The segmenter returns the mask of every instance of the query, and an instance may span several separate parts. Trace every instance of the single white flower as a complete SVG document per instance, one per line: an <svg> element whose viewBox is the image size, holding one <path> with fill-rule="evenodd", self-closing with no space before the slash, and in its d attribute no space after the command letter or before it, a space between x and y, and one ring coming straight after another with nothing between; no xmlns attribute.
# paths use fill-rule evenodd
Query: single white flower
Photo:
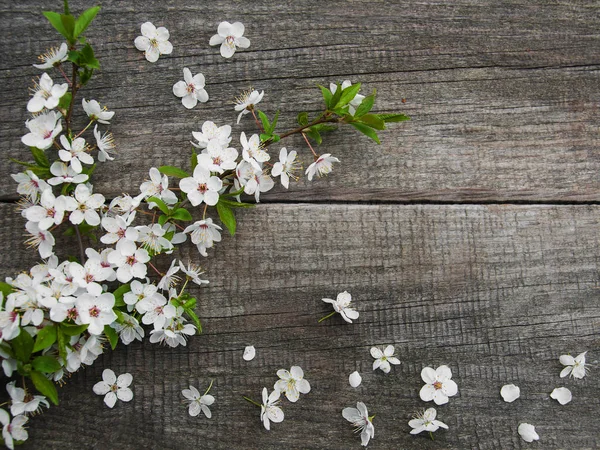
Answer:
<svg viewBox="0 0 600 450"><path fill-rule="evenodd" d="M521 423L518 427L518 432L519 434L525 442L532 442L535 440L539 440L539 436L535 430L535 428L533 425L526 423Z"/></svg>
<svg viewBox="0 0 600 450"><path fill-rule="evenodd" d="M193 324L185 323L185 319L181 315L183 312L183 308L178 308L178 315L165 324L164 329L155 329L151 331L150 340L151 343L164 343L174 348L180 345L186 346L186 340L187 336L195 335L196 328Z"/></svg>
<svg viewBox="0 0 600 450"><path fill-rule="evenodd" d="M105 325L109 325L117 319L117 315L114 313L113 309L115 302L115 296L111 293L106 293L96 296L87 293L78 296L76 304L78 315L78 323L89 325L87 331L93 335L99 335L103 333Z"/></svg>
<svg viewBox="0 0 600 450"><path fill-rule="evenodd" d="M556 400L562 405L564 405L568 403L572 400L572 394L570 390L564 387L559 387L561 388L555 388L551 394L550 396L551 398Z"/></svg>
<svg viewBox="0 0 600 450"><path fill-rule="evenodd" d="M191 144L199 148L207 148L209 142L216 142L221 147L225 147L231 142L232 138L230 137L231 131L231 125L226 125L218 127L213 121L205 121L203 124L200 132L192 132L193 137L198 141L197 143L191 142Z"/></svg>
<svg viewBox="0 0 600 450"><path fill-rule="evenodd" d="M51 407L45 397L41 395L30 395L23 389L15 386L16 382L12 381L5 386L11 398L11 406L10 410L12 415L16 416L21 414L32 413L36 412L39 408L40 411L42 404L48 408Z"/></svg>
<svg viewBox="0 0 600 450"><path fill-rule="evenodd" d="M22 195L26 196L33 202L37 202L39 195L50 187L45 181L41 179L31 171L29 169L23 173L11 174L11 177L18 183L17 192Z"/></svg>
<svg viewBox="0 0 600 450"><path fill-rule="evenodd" d="M236 98L235 103L234 110L240 112L237 119L237 125L243 116L251 112L255 107L255 105L261 101L264 95L264 91L259 92L255 90L251 89L243 92L240 96Z"/></svg>
<svg viewBox="0 0 600 450"><path fill-rule="evenodd" d="M98 154L98 160L102 162L109 160L114 160L114 157L111 156L109 152L115 148L114 137L111 132L105 132L102 136L96 124L93 131L99 153Z"/></svg>
<svg viewBox="0 0 600 450"><path fill-rule="evenodd" d="M77 205L72 197L59 196L57 199L49 188L42 193L39 205L34 205L28 208L23 211L24 215L29 221L37 223L40 229L45 230L49 229L52 225L58 225L62 223L64 217L65 211L73 211Z"/></svg>
<svg viewBox="0 0 600 450"><path fill-rule="evenodd" d="M184 81L179 81L173 85L173 94L178 97L182 98L182 105L188 109L191 109L195 107L199 101L203 103L207 102L209 98L207 91L204 89L205 85L205 78L203 74L199 73L193 76L190 70L186 66L183 70L184 77Z"/></svg>
<svg viewBox="0 0 600 450"><path fill-rule="evenodd" d="M44 55L39 56L39 60L43 63L32 65L35 67L43 70L48 69L61 64L59 63L66 61L68 57L68 47L66 43L62 43L60 48L50 48Z"/></svg>
<svg viewBox="0 0 600 450"><path fill-rule="evenodd" d="M196 206L203 202L211 206L216 205L219 199L219 192L222 187L222 180L216 176L211 176L209 171L201 166L199 165L194 169L193 176L181 179L179 185L182 191L186 193L190 202L194 206Z"/></svg>
<svg viewBox="0 0 600 450"><path fill-rule="evenodd" d="M54 161L50 168L50 172L56 176L47 180L48 184L55 186L65 183L72 183L77 184L82 183L88 180L89 176L85 174L75 172L72 167L68 166L62 161Z"/></svg>
<svg viewBox="0 0 600 450"><path fill-rule="evenodd" d="M287 148L281 148L279 156L280 160L274 164L271 173L273 177L281 176L280 177L281 184L287 189L289 186L289 181L290 177L296 180L299 179L292 173L300 168L297 159L297 151L291 151L288 155Z"/></svg>
<svg viewBox="0 0 600 450"><path fill-rule="evenodd" d="M40 229L37 223L28 221L26 224L26 229L29 234L28 238L25 242L28 247L38 248L39 253L41 258L46 259L53 255L53 248L55 244L55 240L50 231Z"/></svg>
<svg viewBox="0 0 600 450"><path fill-rule="evenodd" d="M242 152L242 156L244 160L252 164L255 169L263 171L258 163L267 162L270 158L269 154L264 150L258 134L254 134L248 139L243 131L240 135L240 142L243 148Z"/></svg>
<svg viewBox="0 0 600 450"><path fill-rule="evenodd" d="M186 267L182 261L180 261L179 264L181 271L186 275L187 279L198 285L209 284L209 281L200 278L200 275L204 274L204 272L200 266L193 265L190 261Z"/></svg>
<svg viewBox="0 0 600 450"><path fill-rule="evenodd" d="M166 323L177 315L177 310L175 306L171 305L163 295L155 291L149 290L147 286L152 286L152 288L157 289L156 286L151 285L147 285L144 291L144 297L136 303L136 310L142 314L143 314L142 323L146 325L153 325L155 330L159 330L163 329Z"/></svg>
<svg viewBox="0 0 600 450"><path fill-rule="evenodd" d="M586 351L580 354L574 358L570 355L561 355L559 359L560 363L566 366L561 372L560 375L561 378L565 377L570 374L571 376L581 380L585 376L588 369L586 366Z"/></svg>
<svg viewBox="0 0 600 450"><path fill-rule="evenodd" d="M220 44L220 52L223 57L227 58L231 58L235 52L237 48L248 48L250 45L250 41L243 36L245 29L244 25L239 22L231 23L224 21L219 24L218 27L217 34L212 36L209 42L209 45L214 46Z"/></svg>
<svg viewBox="0 0 600 450"><path fill-rule="evenodd" d="M394 346L388 345L383 351L376 347L372 347L370 351L372 357L376 359L373 364L373 370L379 369L386 373L390 372L391 368L390 364L398 365L401 362L394 356Z"/></svg>
<svg viewBox="0 0 600 450"><path fill-rule="evenodd" d="M104 396L104 402L109 408L113 408L116 403L117 399L126 402L132 401L133 393L129 387L131 384L133 379L131 374L127 373L116 376L115 372L110 369L105 369L102 374L103 381L96 383L93 387L93 391L95 394Z"/></svg>
<svg viewBox="0 0 600 450"><path fill-rule="evenodd" d="M504 385L501 389L500 393L505 402L511 403L520 397L520 388L517 386L513 384L508 384L510 385Z"/></svg>
<svg viewBox="0 0 600 450"><path fill-rule="evenodd" d="M256 352L255 347L253 346L246 346L243 353L243 359L246 361L250 361L255 358Z"/></svg>
<svg viewBox="0 0 600 450"><path fill-rule="evenodd" d="M359 312L354 309L351 305L352 297L351 299L351 294L346 291L338 294L336 300L325 298L322 299L323 302L332 304L334 309L336 313L339 313L346 322L351 323L359 317Z"/></svg>
<svg viewBox="0 0 600 450"><path fill-rule="evenodd" d="M106 107L101 107L99 103L95 100L86 101L85 99L82 99L82 106L84 110L88 116L92 121L97 121L103 124L110 124L109 120L111 120L115 113L110 111L108 111Z"/></svg>
<svg viewBox="0 0 600 450"><path fill-rule="evenodd" d="M262 394L261 419L266 430L270 430L270 422L281 423L284 419L284 414L282 410L278 405L279 403L280 393L278 390L274 390L271 394L268 394L267 388L263 388Z"/></svg>
<svg viewBox="0 0 600 450"><path fill-rule="evenodd" d="M272 189L275 183L272 178L268 175L268 171L262 168L262 163L258 163L258 168L246 161L241 161L236 169L236 173L240 182L241 182L244 187L244 193L255 196L255 200L258 204L260 200L260 195L262 192L266 192ZM254 164L256 162L252 160Z"/></svg>
<svg viewBox="0 0 600 450"><path fill-rule="evenodd" d="M33 96L29 101L27 105L27 110L33 113L40 112L45 108L49 110L54 109L59 103L60 98L68 91L68 84L54 84L52 79L47 73L43 73L40 78L38 83L34 84Z"/></svg>
<svg viewBox="0 0 600 450"><path fill-rule="evenodd" d="M164 250L168 252L168 251L173 249L173 243L163 236L167 233L166 228L157 223L149 225L137 226L138 236L137 240L140 244L140 246L150 252L159 253Z"/></svg>
<svg viewBox="0 0 600 450"><path fill-rule="evenodd" d="M355 94L357 95L349 102L349 114L354 115L358 107L362 102L365 96L359 94ZM344 80L341 85L342 90L346 89L346 88L351 86L352 84L350 80ZM330 83L330 90L334 95L337 90L337 85L333 83Z"/></svg>
<svg viewBox="0 0 600 450"><path fill-rule="evenodd" d="M54 111L50 111L44 114L41 114L32 119L26 121L25 125L29 129L29 133L25 135L21 138L22 143L30 147L35 147L41 150L45 150L51 147L56 137L62 132L61 113Z"/></svg>
<svg viewBox="0 0 600 450"><path fill-rule="evenodd" d="M362 446L367 446L371 438L374 438L374 427L372 423L372 418L368 416L368 411L366 405L362 402L357 402L357 408L349 407L342 409L342 416L348 421L352 423L355 428L355 432L361 432L361 442Z"/></svg>
<svg viewBox="0 0 600 450"><path fill-rule="evenodd" d="M212 218L207 218L207 219L195 222L194 224L187 226L183 233L191 233L191 241L197 246L198 250L202 256L208 256L206 249L212 248L215 242L221 242L221 236L220 232L223 228L213 223Z"/></svg>
<svg viewBox="0 0 600 450"><path fill-rule="evenodd" d="M112 269L103 267L98 261L92 260L87 260L83 266L76 262L71 262L69 265L68 270L72 277L73 283L86 290L91 294L97 296L101 295L103 290L101 285L99 283L108 279L112 272Z"/></svg>
<svg viewBox="0 0 600 450"><path fill-rule="evenodd" d="M309 393L311 389L309 382L304 377L303 370L298 366L292 366L290 371L283 369L278 370L277 374L280 379L274 384L274 389L284 393L290 402L296 402L299 398L300 393L305 394Z"/></svg>
<svg viewBox="0 0 600 450"><path fill-rule="evenodd" d="M442 405L448 403L448 398L457 394L458 390L457 384L452 379L452 373L450 367L443 365L435 369L426 366L421 372L421 377L426 384L420 389L420 398L424 401L434 401L438 405Z"/></svg>
<svg viewBox="0 0 600 450"><path fill-rule="evenodd" d="M157 28L150 22L145 22L141 27L142 36L138 36L135 40L134 43L137 49L144 52L146 59L150 62L155 62L159 59L160 55L172 53L173 47L169 40L169 31L164 27Z"/></svg>
<svg viewBox="0 0 600 450"><path fill-rule="evenodd" d="M66 163L69 163L70 167L77 173L82 173L82 163L90 165L94 164L94 158L87 152L86 141L81 137L73 139L71 143L64 134L60 136L60 141L63 148L58 151L59 158Z"/></svg>
<svg viewBox="0 0 600 450"><path fill-rule="evenodd" d="M155 196L161 199L170 206L178 202L178 197L168 188L169 184L168 176L161 174L157 168L153 167L149 170L150 180L143 182L140 186L140 192L146 197Z"/></svg>
<svg viewBox="0 0 600 450"><path fill-rule="evenodd" d="M122 323L116 323L111 324L111 325L119 335L120 338L124 345L128 345L135 340L142 341L145 334L144 329L139 325L139 321L134 317L126 313L122 312Z"/></svg>
<svg viewBox="0 0 600 450"><path fill-rule="evenodd" d="M207 146L207 147L201 154L197 155L197 160L198 164L211 172L223 173L226 170L232 170L236 168L236 160L238 156L238 151L233 148L225 148L216 141L210 141Z"/></svg>
<svg viewBox="0 0 600 450"><path fill-rule="evenodd" d="M357 387L361 384L362 380L362 378L358 371L355 371L349 375L349 383L352 387L356 388Z"/></svg>
<svg viewBox="0 0 600 450"><path fill-rule="evenodd" d="M88 224L94 226L100 225L101 222L100 217L97 211L99 209L104 205L105 199L102 194L93 194L90 188L83 184L79 184L76 188L74 194L77 205L75 210L70 214L69 219L73 224L79 224L84 221Z"/></svg>
<svg viewBox="0 0 600 450"><path fill-rule="evenodd" d="M308 181L311 181L316 173L320 177L329 174L332 170L332 166L334 162L340 162L338 158L332 156L328 152L318 157L316 161L311 164L307 169L305 173L308 177Z"/></svg>
<svg viewBox="0 0 600 450"><path fill-rule="evenodd" d="M436 412L435 408L427 408L422 415L418 415L407 423L413 428L409 433L414 435L423 432L421 431L434 432L440 428L449 429L448 425L438 420L435 420L437 412Z"/></svg>
<svg viewBox="0 0 600 450"><path fill-rule="evenodd" d="M11 423L10 416L5 410L1 409L0 408L0 422L3 426L2 433L3 440L7 448L14 450L14 441L24 441L28 439L28 433L23 426L28 422L28 417L21 415L14 417Z"/></svg>
<svg viewBox="0 0 600 450"><path fill-rule="evenodd" d="M130 225L135 217L135 214L131 214L127 216L103 217L101 221L102 228L108 232L99 239L102 243L110 245L116 243L122 239L127 239L131 241L137 241L139 234L138 230Z"/></svg>
<svg viewBox="0 0 600 450"><path fill-rule="evenodd" d="M190 385L188 389L182 390L182 394L189 402L188 412L190 416L194 417L199 415L202 411L206 417L210 419L212 416L209 406L213 404L215 400L213 396L208 394L209 391L212 385L212 381L204 395L200 395L199 391L195 387Z"/></svg>
<svg viewBox="0 0 600 450"><path fill-rule="evenodd" d="M173 287L178 284L181 279L179 276L175 275L181 269L179 265L176 265L178 260L172 260L171 264L169 268L158 283L157 287L162 290L167 291Z"/></svg>
<svg viewBox="0 0 600 450"><path fill-rule="evenodd" d="M142 279L146 277L147 269L146 264L150 259L148 252L144 249L137 247L134 242L127 239L121 239L117 244L115 249L108 256L108 262L117 266L117 279L122 283L127 283L133 278L138 278Z"/></svg>

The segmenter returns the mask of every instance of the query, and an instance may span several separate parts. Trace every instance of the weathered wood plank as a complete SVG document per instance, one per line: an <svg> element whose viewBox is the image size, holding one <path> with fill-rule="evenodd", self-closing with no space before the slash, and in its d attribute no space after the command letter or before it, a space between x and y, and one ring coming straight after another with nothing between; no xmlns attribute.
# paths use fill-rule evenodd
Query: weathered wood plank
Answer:
<svg viewBox="0 0 600 450"><path fill-rule="evenodd" d="M381 147L353 133L332 135L322 150L339 156L342 162L328 179L311 184L303 182L288 193L281 188L269 194L272 200L515 201L600 201L598 138L600 86L598 63L600 6L593 2L415 2L370 2L368 9L362 3L332 2L282 2L257 1L247 5L222 1L204 2L106 2L89 36L104 67L85 96L97 98L117 112L112 129L119 145L119 161L98 171L97 188L109 196L137 189L151 165L187 164L190 134L206 119L233 124L236 116L229 104L236 94L250 85L267 91L263 106L269 114L281 108L283 130L291 127L298 111L318 109L316 84L345 79L364 82L364 90L379 89L378 112L400 110L413 116L413 122L393 125L384 135ZM9 38L0 42L0 78L4 87L0 99L0 152L22 159L27 154L21 143L29 77L39 74L31 65L37 54L58 41L38 12L57 7L56 1L40 2L16 2L1 8L2 22ZM132 45L141 23L149 19L170 29L175 54L150 65ZM206 44L220 20L243 20L253 45L227 61ZM205 73L210 102L187 112L171 91L184 66ZM14 184L6 175L18 167L3 162L0 180L0 198L14 198ZM241 130L254 131L251 119L234 128L235 140ZM302 139L292 139L286 147L304 150ZM305 152L305 166L311 161Z"/></svg>
<svg viewBox="0 0 600 450"><path fill-rule="evenodd" d="M361 442L341 415L342 408L364 400L375 417L376 434L369 449L461 448L496 449L529 448L515 432L521 420L535 425L541 437L539 448L597 448L600 444L599 426L600 382L595 371L583 380L560 379L559 354L589 350L589 361L598 364L600 320L598 206L504 206L284 205L272 204L239 213L240 225L236 238L226 238L203 262L212 284L199 291L199 311L206 333L191 339L186 348L172 349L137 343L105 354L95 365L76 374L61 391L62 405L32 420L27 448L190 448L194 447L271 449L280 448L359 448ZM435 434L436 441L408 435L410 415L426 406L418 397L422 367L449 364L459 387L459 395L438 409L439 418L451 428ZM286 420L268 432L261 429L257 408L244 402L242 394L258 398L263 386L272 386L277 368L301 365L314 389L295 405L284 404ZM105 367L134 374L134 401L108 410L91 390ZM19 244L21 219L0 206L0 242L9 249L0 254L3 274L24 268L32 261ZM188 417L180 392L190 383L204 388L214 378L213 419ZM362 316L351 326L337 317L318 324L316 320L330 311L319 299L346 290L351 291ZM370 346L394 343L402 363L388 375L371 371ZM498 391L505 382L520 385L522 397L513 404L503 403ZM559 385L572 390L574 401L562 407L548 396ZM357 368L363 374L363 384L357 391L348 386L347 376ZM257 347L257 359L248 363L241 358L243 348L251 343ZM179 257L198 259L197 253L185 247Z"/></svg>

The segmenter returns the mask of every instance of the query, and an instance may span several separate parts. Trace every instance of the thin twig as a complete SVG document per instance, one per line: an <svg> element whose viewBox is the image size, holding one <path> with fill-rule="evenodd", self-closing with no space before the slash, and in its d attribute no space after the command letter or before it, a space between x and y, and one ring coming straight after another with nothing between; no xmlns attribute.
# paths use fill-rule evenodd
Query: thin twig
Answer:
<svg viewBox="0 0 600 450"><path fill-rule="evenodd" d="M75 229L79 247L80 251L80 255L81 265L84 265L86 261L85 256L85 254L83 246L82 237L78 225L73 226Z"/></svg>

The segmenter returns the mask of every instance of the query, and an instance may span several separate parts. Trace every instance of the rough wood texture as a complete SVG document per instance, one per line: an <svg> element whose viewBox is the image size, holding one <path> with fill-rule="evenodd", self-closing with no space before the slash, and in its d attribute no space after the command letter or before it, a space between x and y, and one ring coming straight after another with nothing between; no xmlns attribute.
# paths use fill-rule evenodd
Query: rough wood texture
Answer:
<svg viewBox="0 0 600 450"><path fill-rule="evenodd" d="M364 91L379 90L378 111L404 111L415 118L411 123L396 124L383 134L381 147L354 133L331 135L322 149L342 159L333 176L313 184L302 183L289 192L280 188L270 195L271 200L513 201L600 201L598 134L600 7L596 2L510 1L462 1L446 2L423 1L321 2L254 2L106 1L89 37L104 68L83 96L96 98L117 112L112 129L119 145L119 160L109 170L99 170L97 188L109 196L136 190L151 165L187 164L191 134L205 120L233 124L236 116L229 102L248 85L267 91L262 105L267 113L282 109L282 129L290 129L299 110L317 111L320 97L315 84L344 79L364 82ZM60 1L4 3L0 11L5 38L0 43L0 79L4 88L0 100L0 153L23 159L28 153L18 141L24 132L25 104L30 77L40 73L31 66L37 55L58 42L55 33L39 14L42 9L58 9ZM132 44L145 20L169 27L175 49L173 55L150 65ZM225 61L207 42L221 20L243 20L253 46ZM183 66L205 73L211 101L188 112L172 94L172 84L181 79ZM18 167L3 162L0 180L0 198L14 198L14 184L6 175ZM254 131L254 123L248 117L233 133ZM293 139L285 146L304 151L302 139Z"/></svg>
<svg viewBox="0 0 600 450"><path fill-rule="evenodd" d="M488 449L530 448L515 432L520 421L533 422L541 437L538 448L597 448L599 444L600 383L595 371L583 380L560 379L558 355L589 350L590 362L597 363L600 350L598 206L329 206L273 204L240 213L240 233L224 241L204 261L211 284L199 292L199 313L205 323L205 333L190 340L186 348L173 349L138 343L107 353L93 366L76 374L61 391L62 404L33 420L28 448L161 448L344 449L360 447L359 439L341 416L341 409L364 400L375 417L376 434L369 449L469 448ZM451 426L447 432L436 432L434 443L425 436L410 437L407 422L413 413L428 406L418 398L421 368L449 364L460 394L438 409L439 418ZM313 390L294 405L284 404L286 420L267 433L261 427L258 408L243 401L242 394L258 399L262 388L274 384L276 369L302 365ZM105 367L134 374L134 401L108 410L91 390ZM191 383L203 389L214 378L213 419L188 417L180 391ZM344 290L351 292L362 315L354 325L347 324L338 317L316 324L330 309L320 299ZM388 375L371 370L370 346L394 343L402 363ZM5 213L0 220L1 243L18 240L20 219ZM22 251L0 255L0 266L7 270L25 267L31 262ZM513 404L505 404L498 395L501 385L513 382L521 387L522 397ZM567 386L573 393L573 402L562 407L548 395L557 386ZM363 373L363 385L355 390L348 385L347 376L356 369ZM257 348L257 358L251 362L241 360L243 347L252 344ZM197 259L196 251L185 251L179 256Z"/></svg>

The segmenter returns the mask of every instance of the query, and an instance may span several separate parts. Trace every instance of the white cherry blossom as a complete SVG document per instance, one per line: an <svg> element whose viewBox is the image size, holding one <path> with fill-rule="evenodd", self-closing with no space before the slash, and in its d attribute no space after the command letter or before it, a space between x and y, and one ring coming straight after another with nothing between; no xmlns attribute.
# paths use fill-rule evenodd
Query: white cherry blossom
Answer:
<svg viewBox="0 0 600 450"><path fill-rule="evenodd" d="M128 373L122 374L117 377L115 373L110 369L104 369L102 376L102 380L93 386L93 391L95 394L104 396L104 402L109 408L113 408L116 403L117 399L126 402L132 401L133 393L129 387L131 384L133 379L132 375Z"/></svg>
<svg viewBox="0 0 600 450"><path fill-rule="evenodd" d="M169 183L168 175L162 175L157 168L153 167L149 170L150 180L143 182L140 186L140 192L146 197L154 196L159 198L169 205L177 203L178 199L175 193L174 193L168 189Z"/></svg>
<svg viewBox="0 0 600 450"><path fill-rule="evenodd" d="M178 97L182 98L182 105L188 109L191 109L195 107L199 101L203 103L207 102L209 98L207 91L204 89L205 85L205 78L203 74L199 73L193 76L190 70L186 66L183 70L184 77L184 81L179 81L173 85L173 94Z"/></svg>
<svg viewBox="0 0 600 450"><path fill-rule="evenodd" d="M151 343L164 343L174 348L180 345L185 346L187 337L195 334L197 328L193 325L188 323L183 323L186 321L180 316L184 309L180 307L181 313L178 313L176 317L168 321L163 329L155 329L151 331L150 340Z"/></svg>
<svg viewBox="0 0 600 450"><path fill-rule="evenodd" d="M65 183L73 183L77 184L82 183L88 180L89 176L85 174L75 172L72 167L67 166L64 162L60 161L54 161L50 168L50 172L56 176L47 180L49 185L56 186Z"/></svg>
<svg viewBox="0 0 600 450"><path fill-rule="evenodd" d="M124 345L128 345L135 340L142 341L145 334L144 329L139 325L139 321L134 317L126 313L122 312L122 323L118 323L116 322L111 325L119 335L120 338Z"/></svg>
<svg viewBox="0 0 600 450"><path fill-rule="evenodd" d="M415 435L424 431L431 432L435 432L440 428L449 429L448 425L436 419L437 411L433 408L429 408L421 414L416 416L412 419L408 423L411 428L413 428L409 433Z"/></svg>
<svg viewBox="0 0 600 450"><path fill-rule="evenodd" d="M251 112L255 107L255 105L261 101L264 95L264 91L259 92L255 90L251 89L244 92L236 99L234 109L240 112L237 119L237 125L243 116Z"/></svg>
<svg viewBox="0 0 600 450"><path fill-rule="evenodd" d="M170 267L167 271L162 277L157 286L160 289L166 291L170 290L173 287L178 284L181 278L175 274L178 273L181 268L177 263L177 260L172 260Z"/></svg>
<svg viewBox="0 0 600 450"><path fill-rule="evenodd" d="M370 351L371 355L375 360L373 364L373 370L380 369L385 373L389 373L391 369L390 363L391 364L397 365L401 363L394 355L394 345L388 345L383 351L376 347L372 347Z"/></svg>
<svg viewBox="0 0 600 450"><path fill-rule="evenodd" d="M9 449L14 450L14 441L24 441L28 439L28 433L23 426L28 422L28 417L24 415L19 415L10 420L10 415L4 410L0 408L0 422L3 426L2 435L5 444Z"/></svg>
<svg viewBox="0 0 600 450"><path fill-rule="evenodd" d="M36 113L41 111L45 108L49 110L54 109L59 103L60 98L68 91L68 84L55 84L51 78L47 73L43 73L40 78L38 83L35 84L34 89L33 96L29 101L27 105L27 109L29 112Z"/></svg>
<svg viewBox="0 0 600 450"><path fill-rule="evenodd" d="M63 148L58 151L59 158L66 163L69 163L70 167L77 173L82 173L82 163L90 165L94 164L94 158L87 152L86 141L81 137L73 139L71 143L64 134L60 136L60 141Z"/></svg>
<svg viewBox="0 0 600 450"><path fill-rule="evenodd" d="M201 267L195 265L190 262L189 261L187 266L180 260L179 265L181 272L185 274L187 279L200 286L205 284L209 284L209 281L200 278L200 275L205 274Z"/></svg>
<svg viewBox="0 0 600 450"><path fill-rule="evenodd" d="M41 179L31 171L28 170L22 173L11 174L11 177L18 183L17 193L28 197L33 202L37 202L39 195L50 187L43 179Z"/></svg>
<svg viewBox="0 0 600 450"><path fill-rule="evenodd" d="M238 177L244 188L244 192L249 195L254 195L257 203L260 201L260 195L262 192L266 192L270 190L274 187L274 181L262 167L262 163L256 168L251 164L245 161L241 161L236 170Z"/></svg>
<svg viewBox="0 0 600 450"><path fill-rule="evenodd" d="M243 160L251 163L256 170L262 170L259 163L268 161L270 158L269 154L265 151L262 145L258 134L253 134L248 140L244 132L240 133L240 142L243 148L242 153Z"/></svg>
<svg viewBox="0 0 600 450"><path fill-rule="evenodd" d="M131 241L137 241L139 233L137 229L130 226L136 214L131 214L127 216L103 217L101 221L102 228L108 232L99 239L102 243L110 245L116 243L122 239L127 239Z"/></svg>
<svg viewBox="0 0 600 450"><path fill-rule="evenodd" d="M138 236L137 241L139 242L141 247L144 248L150 252L159 253L165 250L173 250L173 243L164 237L167 231L164 227L157 223L149 225L137 226Z"/></svg>
<svg viewBox="0 0 600 450"><path fill-rule="evenodd" d="M359 312L351 306L352 302L351 294L346 291L338 294L336 300L325 298L322 299L323 302L332 304L335 312L339 313L346 322L351 323L359 317Z"/></svg>
<svg viewBox="0 0 600 450"><path fill-rule="evenodd" d="M103 334L104 326L110 324L115 321L117 317L113 310L115 299L113 293L105 293L98 296L86 293L78 296L76 304L78 315L78 322L82 324L88 324L88 332L93 335L98 335Z"/></svg>
<svg viewBox="0 0 600 450"><path fill-rule="evenodd" d="M426 384L422 388L420 391L420 398L424 401L434 401L438 405L442 405L448 403L448 398L457 394L458 390L457 384L452 379L452 373L450 367L443 365L435 369L426 366L421 372L421 377Z"/></svg>
<svg viewBox="0 0 600 450"><path fill-rule="evenodd" d="M108 256L108 261L112 264L116 265L117 269L117 279L122 283L127 283L133 278L138 278L142 279L146 277L147 269L146 264L150 259L148 252L144 249L136 247L135 243L127 239L121 239L117 244L115 249Z"/></svg>
<svg viewBox="0 0 600 450"><path fill-rule="evenodd" d="M59 48L50 48L44 55L39 56L39 60L43 63L39 64L33 64L33 66L39 69L43 70L52 68L67 60L68 56L68 47L66 43L62 43Z"/></svg>
<svg viewBox="0 0 600 450"><path fill-rule="evenodd" d="M80 287L86 289L88 293L96 296L100 296L103 290L99 282L105 281L112 274L112 269L103 267L99 262L91 259L86 261L84 266L76 262L71 262L68 269L73 278L73 282Z"/></svg>
<svg viewBox="0 0 600 450"><path fill-rule="evenodd" d="M193 177L184 178L180 181L179 185L182 191L186 193L190 202L193 206L197 206L203 202L211 206L216 205L219 199L219 192L223 184L221 179L216 176L211 176L209 171L198 164L194 170Z"/></svg>
<svg viewBox="0 0 600 450"><path fill-rule="evenodd" d="M278 406L279 402L280 394L279 390L275 390L269 395L266 387L262 390L261 420L266 430L270 430L270 422L279 423L284 420L284 414L282 409Z"/></svg>
<svg viewBox="0 0 600 450"><path fill-rule="evenodd" d="M29 236L25 243L30 247L38 248L39 253L41 258L46 259L53 255L53 248L55 244L55 240L50 231L40 229L37 223L29 221L25 226Z"/></svg>
<svg viewBox="0 0 600 450"><path fill-rule="evenodd" d="M368 411L366 405L362 402L357 402L357 408L349 407L342 409L342 416L348 421L352 423L355 428L355 432L361 432L361 442L362 446L367 446L371 438L374 438L374 427L372 423L372 419L368 415Z"/></svg>
<svg viewBox="0 0 600 450"><path fill-rule="evenodd" d="M227 170L232 170L236 168L236 160L238 156L238 151L233 148L225 148L216 141L210 141L207 146L207 147L201 154L197 155L197 159L198 165L203 167L211 172L216 172L220 174Z"/></svg>
<svg viewBox="0 0 600 450"><path fill-rule="evenodd" d="M41 395L30 395L22 388L15 386L16 382L12 381L6 385L7 391L11 398L11 404L10 411L13 416L16 416L21 414L34 413L39 410L41 410L42 405L48 408L51 407L45 397Z"/></svg>
<svg viewBox="0 0 600 450"><path fill-rule="evenodd" d="M84 99L82 99L82 106L84 110L88 116L90 120L94 121L98 121L99 123L108 125L115 113L112 111L108 111L106 107L101 107L99 103L95 100L91 100L87 101Z"/></svg>
<svg viewBox="0 0 600 450"><path fill-rule="evenodd" d="M297 177L293 174L295 170L299 169L299 165L297 161L297 151L291 151L288 155L287 149L284 147L280 149L279 161L274 164L271 173L273 177L280 176L281 183L286 189L289 188L289 182L290 176L297 181Z"/></svg>
<svg viewBox="0 0 600 450"><path fill-rule="evenodd" d="M164 27L160 27L156 28L151 22L145 22L141 27L142 36L138 36L135 40L134 43L137 49L144 52L146 59L150 62L156 62L162 54L172 54L173 47L169 40L169 31Z"/></svg>
<svg viewBox="0 0 600 450"><path fill-rule="evenodd" d="M114 138L112 133L106 132L102 135L98 129L98 125L95 125L93 132L98 150L98 160L102 162L109 160L114 160L110 153L115 147Z"/></svg>
<svg viewBox="0 0 600 450"><path fill-rule="evenodd" d="M518 432L524 441L529 443L535 440L539 440L539 436L535 429L533 425L526 423L521 423L518 427Z"/></svg>
<svg viewBox="0 0 600 450"><path fill-rule="evenodd" d="M70 214L69 219L73 224L79 224L84 221L88 224L94 226L100 225L101 220L97 210L104 204L105 200L104 196L101 194L93 194L90 188L84 184L80 184L75 188L74 196L77 203L76 209Z"/></svg>
<svg viewBox="0 0 600 450"><path fill-rule="evenodd" d="M231 58L235 52L237 48L248 48L250 45L250 41L243 36L245 29L244 25L240 22L236 22L232 24L226 21L219 23L218 27L217 34L212 36L209 42L210 46L220 45L220 52L223 57L227 58Z"/></svg>
<svg viewBox="0 0 600 450"><path fill-rule="evenodd" d="M574 358L570 355L561 355L559 359L560 363L566 367L560 372L560 377L563 378L569 375L575 378L581 379L585 376L588 369L586 366L586 351L580 354Z"/></svg>
<svg viewBox="0 0 600 450"><path fill-rule="evenodd" d="M278 370L277 374L280 379L274 384L274 389L284 393L290 402L296 402L299 398L300 393L305 394L309 393L311 389L309 382L305 379L303 370L298 366L292 366L290 371L283 369Z"/></svg>
<svg viewBox="0 0 600 450"><path fill-rule="evenodd" d="M316 161L311 164L307 169L305 173L308 177L309 182L311 181L316 173L320 177L324 176L328 174L332 171L333 163L336 162L340 162L338 158L332 156L328 152L318 157Z"/></svg>
<svg viewBox="0 0 600 450"><path fill-rule="evenodd" d="M144 297L139 300L136 304L136 310L142 314L143 314L142 323L146 325L153 325L156 330L163 329L167 321L176 317L177 311L175 307L169 303L163 295L157 292L149 292L149 288L147 285L144 290ZM155 286L149 285L156 289L158 289Z"/></svg>
<svg viewBox="0 0 600 450"><path fill-rule="evenodd" d="M231 126L229 125L217 126L213 121L205 121L203 124L200 132L192 132L193 137L197 140L197 143L191 142L194 146L203 149L207 147L210 142L215 142L221 147L225 147L231 142L232 138L230 137L231 131Z"/></svg>
<svg viewBox="0 0 600 450"><path fill-rule="evenodd" d="M41 150L45 150L51 147L56 137L62 132L61 113L54 111L50 111L44 114L41 114L34 118L26 121L25 125L29 129L29 133L25 135L21 138L22 143L30 147L35 147Z"/></svg>
<svg viewBox="0 0 600 450"><path fill-rule="evenodd" d="M24 214L28 221L37 223L41 230L46 230L54 225L58 225L62 223L66 211L73 211L77 205L73 198L63 196L55 197L51 189L47 189L42 193L39 205L34 205L24 210Z"/></svg>
<svg viewBox="0 0 600 450"><path fill-rule="evenodd" d="M208 390L204 395L200 395L200 393L195 387L190 385L188 389L182 390L182 395L186 398L189 403L188 412L190 416L194 417L198 416L202 411L206 417L210 419L213 415L208 407L214 403L215 399L211 394L207 394Z"/></svg>

